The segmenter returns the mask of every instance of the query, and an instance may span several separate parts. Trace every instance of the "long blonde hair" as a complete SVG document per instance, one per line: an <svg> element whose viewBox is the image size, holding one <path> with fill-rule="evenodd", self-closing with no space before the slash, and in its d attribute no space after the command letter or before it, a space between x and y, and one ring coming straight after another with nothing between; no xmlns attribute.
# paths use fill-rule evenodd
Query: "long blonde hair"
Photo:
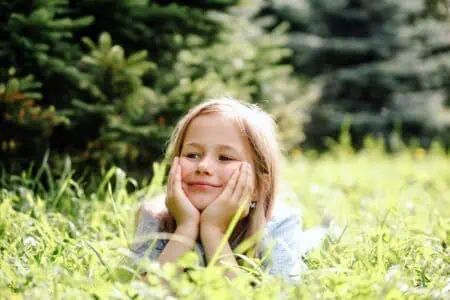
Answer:
<svg viewBox="0 0 450 300"><path fill-rule="evenodd" d="M166 158L169 162L173 161L174 157L179 156L181 151L186 131L191 122L197 117L201 115L217 113L223 113L230 117L238 127L241 132L246 136L251 147L255 168L256 185L255 188L258 199L255 208L250 210L248 216L239 221L230 238L229 242L233 249L243 241L264 229L265 226L272 213L274 202L279 186L279 182L281 163L281 149L277 138L276 129L276 125L271 116L256 105L243 102L228 97L208 100L194 107L180 120L174 130L168 143L166 154ZM159 230L173 232L175 228L173 219L169 217Z"/></svg>
<svg viewBox="0 0 450 300"><path fill-rule="evenodd" d="M168 144L167 152L167 158L171 163L175 156L179 156L181 151L186 131L192 121L198 116L203 115L217 113L223 113L230 117L238 127L241 132L246 136L251 147L255 166L256 184L256 188L258 200L255 208L251 210L248 216L239 222L230 238L232 248L236 247L243 240L250 237L264 228L271 215L274 201L279 185L280 164L281 158L281 152L276 133L276 125L272 117L256 105L243 102L229 97L225 98L213 99L202 103L192 108L178 123L173 132Z"/></svg>

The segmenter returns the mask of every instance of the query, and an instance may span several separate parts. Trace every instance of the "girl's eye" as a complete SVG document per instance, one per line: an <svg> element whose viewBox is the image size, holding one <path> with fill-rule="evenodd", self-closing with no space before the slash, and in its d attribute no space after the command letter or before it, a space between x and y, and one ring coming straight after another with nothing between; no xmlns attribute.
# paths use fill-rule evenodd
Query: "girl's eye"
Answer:
<svg viewBox="0 0 450 300"><path fill-rule="evenodd" d="M197 153L187 153L186 156L188 158L195 159L200 157L201 156Z"/></svg>
<svg viewBox="0 0 450 300"><path fill-rule="evenodd" d="M234 159L228 156L221 155L220 157L219 155L219 160L224 161L230 161Z"/></svg>

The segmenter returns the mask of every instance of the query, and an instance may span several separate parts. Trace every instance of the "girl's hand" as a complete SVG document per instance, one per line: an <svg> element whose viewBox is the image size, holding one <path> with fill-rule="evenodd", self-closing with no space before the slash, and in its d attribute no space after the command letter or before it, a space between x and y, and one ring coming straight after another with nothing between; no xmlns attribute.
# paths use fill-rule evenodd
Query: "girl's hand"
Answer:
<svg viewBox="0 0 450 300"><path fill-rule="evenodd" d="M181 166L179 162L179 157L175 157L174 161L169 174L168 181L167 190L166 205L168 209L170 214L174 217L178 228L180 227L187 228L194 230L198 233L198 227L200 219L200 214L198 210L194 207L186 195L182 188L181 175Z"/></svg>
<svg viewBox="0 0 450 300"><path fill-rule="evenodd" d="M211 203L206 208L202 213L200 219L200 225L202 228L206 227L210 228L212 227L218 229L224 234L229 224L242 205L243 205L243 210L240 219L241 219L248 215L249 211L249 204L253 190L253 178L250 163L245 162L236 170L235 170L222 193Z"/></svg>

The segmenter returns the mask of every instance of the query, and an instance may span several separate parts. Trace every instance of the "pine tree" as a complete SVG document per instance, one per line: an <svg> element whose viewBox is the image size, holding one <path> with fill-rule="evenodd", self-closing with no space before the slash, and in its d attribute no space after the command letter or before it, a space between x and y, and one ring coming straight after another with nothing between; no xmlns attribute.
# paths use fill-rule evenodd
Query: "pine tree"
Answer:
<svg viewBox="0 0 450 300"><path fill-rule="evenodd" d="M251 0L248 7L235 0L213 0L201 2L134 0L54 1L21 2L2 4L0 33L4 42L0 44L0 56L8 63L0 67L0 122L6 130L0 133L0 142L4 150L0 159L5 165L22 160L22 167L27 167L30 161L39 162L48 148L51 152L50 158L54 168L63 162L62 156L69 155L77 170L101 172L112 164L118 165L135 176L151 172L150 166L154 160L162 158L166 142L176 122L191 106L210 97L229 95L263 105L276 116L281 128L287 148L302 140L303 113L307 103L303 97L300 82L292 76L292 68L284 63L290 53L286 46L285 30L282 25L267 33L256 16L261 4L259 0ZM20 123L24 116L28 118L27 107L35 107L45 118L33 117L36 122ZM18 101L15 94L26 95L25 99ZM16 130L19 125L29 131Z"/></svg>
<svg viewBox="0 0 450 300"><path fill-rule="evenodd" d="M420 138L422 145L428 145L433 137L442 136L449 127L448 92L450 68L448 25L430 17L427 8L421 0L406 1L394 0L373 1L361 0L334 1L330 0L305 0L291 3L291 6L282 5L280 0L272 7L280 19L296 19L292 11L305 7L307 12L299 15L290 34L290 45L294 52L293 60L297 73L312 78L322 78L324 83L320 100L313 111L312 120L307 129L309 144L321 144L324 136L337 137L345 120L350 118L352 125L351 129L357 143L367 134L387 135L401 127L405 136Z"/></svg>
<svg viewBox="0 0 450 300"><path fill-rule="evenodd" d="M283 132L283 140L287 148L291 147L304 139L301 131L306 118L303 114L307 103L301 96L299 81L291 78L292 68L281 61L291 53L285 48L286 39L281 28L271 33L266 33L261 26L252 21L261 4L256 0L248 6L236 5L238 1L209 1L207 5L186 4L182 1L163 2L144 1L103 0L94 2L90 1L79 1L71 3L74 12L87 13L97 16L94 24L79 34L93 38L103 30L111 34L114 43L119 43L126 53L146 49L149 59L156 66L141 77L143 85L151 87L153 97L148 93L146 102L143 97L130 97L141 102L134 111L141 111L141 115L133 117L133 121L125 121L127 114L121 114L120 122L116 121L114 126L104 125L98 139L89 141L86 155L114 162L129 170L135 167L140 168L148 162L161 157L168 137L178 119L192 106L211 97L228 95L261 104L270 110L277 119ZM105 82L90 80L103 90L110 91ZM121 101L130 102L123 97L115 97ZM86 120L82 120L79 124L86 124Z"/></svg>
<svg viewBox="0 0 450 300"><path fill-rule="evenodd" d="M12 170L19 169L24 164L28 164L31 159L40 159L49 145L49 140L55 127L68 122L54 107L64 105L70 96L64 87L76 85L83 76L73 65L81 56L81 50L71 42L72 32L89 24L93 19L89 17L73 19L68 16L66 6L68 1L58 0L52 1L16 1L0 3L0 59L2 63L0 67L0 125L2 129L0 133L0 142L2 146L0 152L0 161L7 165Z"/></svg>

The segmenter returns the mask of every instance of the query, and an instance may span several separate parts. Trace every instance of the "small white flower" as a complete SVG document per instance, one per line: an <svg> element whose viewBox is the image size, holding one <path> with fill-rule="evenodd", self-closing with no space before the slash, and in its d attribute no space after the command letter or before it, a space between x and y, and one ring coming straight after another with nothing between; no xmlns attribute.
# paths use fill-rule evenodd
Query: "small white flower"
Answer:
<svg viewBox="0 0 450 300"><path fill-rule="evenodd" d="M37 246L38 242L34 237L30 236L30 237L25 238L24 242L23 242L25 246L29 246L33 247L33 248Z"/></svg>
<svg viewBox="0 0 450 300"><path fill-rule="evenodd" d="M310 187L310 190L313 194L317 194L320 190L320 186L316 184L314 184Z"/></svg>
<svg viewBox="0 0 450 300"><path fill-rule="evenodd" d="M450 279L447 280L447 285L443 288L442 293L445 294L450 292Z"/></svg>
<svg viewBox="0 0 450 300"><path fill-rule="evenodd" d="M404 283L399 286L399 290L404 293L408 291L409 287L407 284Z"/></svg>
<svg viewBox="0 0 450 300"><path fill-rule="evenodd" d="M385 277L385 281L389 282L390 281L394 280L398 273L400 269L399 265L393 265L388 271Z"/></svg>

